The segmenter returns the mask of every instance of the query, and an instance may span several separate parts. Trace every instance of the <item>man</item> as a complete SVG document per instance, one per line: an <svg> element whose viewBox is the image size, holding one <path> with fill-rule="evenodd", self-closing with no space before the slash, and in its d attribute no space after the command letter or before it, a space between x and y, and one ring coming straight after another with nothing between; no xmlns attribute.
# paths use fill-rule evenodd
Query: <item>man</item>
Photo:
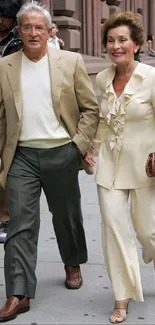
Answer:
<svg viewBox="0 0 155 325"><path fill-rule="evenodd" d="M16 28L16 15L19 10L21 6L21 1L13 0L1 0L0 3L0 58L15 52L21 49L22 47L22 42L21 38L20 38ZM6 231L7 225L9 218L6 194L4 190L0 190L0 243L4 243L4 242L6 238Z"/></svg>
<svg viewBox="0 0 155 325"><path fill-rule="evenodd" d="M51 29L50 38L48 40L48 45L52 47L52 48L63 49L64 47L64 41L62 39L58 38L56 34L57 34L58 30L58 26L57 26L56 22L52 21Z"/></svg>
<svg viewBox="0 0 155 325"><path fill-rule="evenodd" d="M22 4L21 0L0 0L0 57L2 57L13 53L21 49L22 47L22 43L21 38L20 38L16 28L16 16Z"/></svg>
<svg viewBox="0 0 155 325"><path fill-rule="evenodd" d="M98 106L90 80L87 74L80 54L48 48L47 42L51 29L51 17L48 11L34 1L23 5L17 16L19 31L25 49L0 60L0 156L2 160L2 166L0 176L0 183L3 187L7 186L10 220L7 231L7 238L5 244L5 257L4 266L7 302L0 311L0 321L3 322L15 318L18 314L30 310L29 299L35 298L36 280L35 271L37 256L37 247L39 228L39 206L41 187L44 190L49 208L53 216L53 223L61 257L65 267L66 275L65 286L69 289L79 289L82 284L82 277L79 265L87 261L87 250L81 210L80 195L78 180L78 170L83 161L82 157L90 150L99 118Z"/></svg>

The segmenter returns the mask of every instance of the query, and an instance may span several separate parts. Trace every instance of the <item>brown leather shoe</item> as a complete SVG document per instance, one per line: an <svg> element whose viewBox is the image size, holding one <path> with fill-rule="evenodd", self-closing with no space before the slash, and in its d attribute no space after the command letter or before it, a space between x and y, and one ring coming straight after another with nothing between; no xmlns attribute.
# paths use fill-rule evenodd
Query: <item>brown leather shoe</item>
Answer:
<svg viewBox="0 0 155 325"><path fill-rule="evenodd" d="M65 266L66 276L66 278L65 285L67 289L78 289L82 286L83 282L82 276L81 273L80 267Z"/></svg>
<svg viewBox="0 0 155 325"><path fill-rule="evenodd" d="M17 314L23 313L29 311L30 308L29 299L30 298L24 297L20 302L18 298L14 296L10 296L7 300L5 304L0 310L0 322L5 322L13 319L17 317L19 315Z"/></svg>

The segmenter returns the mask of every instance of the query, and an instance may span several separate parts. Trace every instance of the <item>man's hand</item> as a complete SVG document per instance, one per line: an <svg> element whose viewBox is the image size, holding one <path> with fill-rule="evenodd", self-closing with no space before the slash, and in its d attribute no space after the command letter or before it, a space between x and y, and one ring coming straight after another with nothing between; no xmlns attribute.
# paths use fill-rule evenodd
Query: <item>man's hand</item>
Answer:
<svg viewBox="0 0 155 325"><path fill-rule="evenodd" d="M64 43L65 44L63 40L61 39L59 39L59 42L62 47L64 47Z"/></svg>
<svg viewBox="0 0 155 325"><path fill-rule="evenodd" d="M87 152L83 159L84 159L85 162L91 167L95 166L96 162L94 158L94 153L93 148L91 151Z"/></svg>

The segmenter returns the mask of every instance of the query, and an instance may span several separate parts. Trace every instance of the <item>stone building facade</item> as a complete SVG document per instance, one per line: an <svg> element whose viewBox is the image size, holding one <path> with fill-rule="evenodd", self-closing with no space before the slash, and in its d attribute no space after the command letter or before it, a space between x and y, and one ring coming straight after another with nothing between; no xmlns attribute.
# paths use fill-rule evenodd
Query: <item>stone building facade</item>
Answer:
<svg viewBox="0 0 155 325"><path fill-rule="evenodd" d="M109 65L109 60L101 44L101 26L112 13L123 11L130 10L139 15L143 21L146 35L149 33L155 34L155 0L105 0L41 0L48 8L59 27L59 35L65 42L65 50L77 51L82 54L86 64L88 72L92 79L95 74ZM144 48L142 48L143 52Z"/></svg>
<svg viewBox="0 0 155 325"><path fill-rule="evenodd" d="M145 32L155 34L155 0L109 0L42 0L42 3L46 4L46 5L54 16L53 19L58 23L59 29L59 33L60 37L64 39L65 43L65 49L73 51L78 51L83 54L97 57L101 57L102 53L101 36L101 26L112 13L121 11L130 10L136 13L142 17L144 24Z"/></svg>

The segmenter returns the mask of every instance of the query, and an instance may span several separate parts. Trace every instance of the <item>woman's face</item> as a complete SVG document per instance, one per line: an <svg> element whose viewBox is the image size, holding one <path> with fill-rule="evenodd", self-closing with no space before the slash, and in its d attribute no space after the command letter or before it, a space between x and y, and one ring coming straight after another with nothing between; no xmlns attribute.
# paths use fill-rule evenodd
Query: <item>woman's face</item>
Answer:
<svg viewBox="0 0 155 325"><path fill-rule="evenodd" d="M140 46L135 44L135 42L131 39L129 26L123 25L118 27L110 29L108 32L107 37L107 41L106 48L110 58L117 65L123 65L128 64L133 61L134 57L134 53L138 50Z"/></svg>

